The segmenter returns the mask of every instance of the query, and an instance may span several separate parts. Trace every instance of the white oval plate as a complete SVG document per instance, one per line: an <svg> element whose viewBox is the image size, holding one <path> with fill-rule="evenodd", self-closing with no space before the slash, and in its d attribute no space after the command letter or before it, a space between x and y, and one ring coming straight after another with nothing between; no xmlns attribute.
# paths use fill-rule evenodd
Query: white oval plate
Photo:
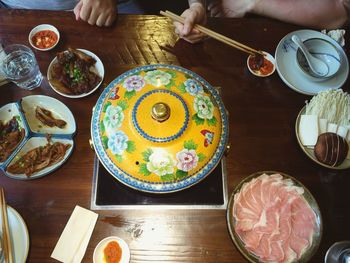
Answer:
<svg viewBox="0 0 350 263"><path fill-rule="evenodd" d="M350 161L349 159L345 159L341 165L333 167L318 161L314 154L314 148L310 148L303 145L300 138L299 132L299 128L301 115L305 114L306 110L306 107L304 106L299 113L296 120L295 129L297 140L299 145L305 154L312 160L318 164L322 166L330 169L339 170L346 169L350 168Z"/></svg>
<svg viewBox="0 0 350 263"><path fill-rule="evenodd" d="M109 242L114 241L118 242L118 243L122 250L122 255L121 259L119 263L128 263L130 260L130 251L128 246L126 242L122 239L116 236L111 236L105 238L99 242L97 246L95 248L93 255L93 262L96 263L101 263L105 262L104 258L104 254L103 251L105 247Z"/></svg>
<svg viewBox="0 0 350 263"><path fill-rule="evenodd" d="M73 135L76 131L76 125L74 117L72 113L66 105L60 101L54 98L48 96L40 95L31 95L21 99L21 105L25 115L27 121L30 128L33 132L47 134L71 134ZM35 115L35 111L37 106L44 108L52 112L53 117L63 120L67 123L64 128L55 127L51 127L44 125L41 121L37 119Z"/></svg>
<svg viewBox="0 0 350 263"><path fill-rule="evenodd" d="M25 263L28 255L29 247L29 236L26 224L20 214L13 208L9 206L7 206L7 210L9 227L12 244L12 248L14 252L14 262L19 263Z"/></svg>
<svg viewBox="0 0 350 263"><path fill-rule="evenodd" d="M327 35L317 31L311 30L299 30L287 34L279 43L276 49L275 56L277 72L286 85L297 92L308 95L314 95L327 89L337 89L341 87L347 79L349 71L349 66L347 57L342 47L333 39ZM326 40L338 47L342 63L338 73L333 77L321 82L319 81L316 82L312 81L305 76L297 64L296 55L297 48L291 38L295 33L303 41L310 38L321 38Z"/></svg>
<svg viewBox="0 0 350 263"><path fill-rule="evenodd" d="M48 68L47 73L47 77L49 84L54 91L62 96L70 98L81 98L89 95L96 91L102 82L104 78L104 66L102 62L99 57L90 51L83 49L76 49L92 57L96 60L95 67L96 73L101 77L101 81L96 85L96 87L91 90L87 93L85 93L77 95L72 95L63 93L57 90L54 86L50 81L51 77L51 74L50 74L52 66L57 63L57 57L54 58L51 62Z"/></svg>
<svg viewBox="0 0 350 263"><path fill-rule="evenodd" d="M13 174L9 172L5 168L5 173L8 177L16 179L26 180L30 179L34 179L42 177L52 172L57 169L68 159L72 152L74 145L74 141L71 139L65 139L51 138L51 142L60 142L66 144L70 144L71 146L66 152L64 158L60 161L41 170L36 172L29 176L29 177L24 174ZM46 137L31 137L26 143L9 164L8 166L14 163L22 156L29 151L35 148L40 146L44 146L48 143Z"/></svg>
<svg viewBox="0 0 350 263"><path fill-rule="evenodd" d="M21 142L18 144L16 148L9 156L4 162L0 162L0 165L4 164L6 161L10 160L11 156L24 144L25 139L28 135L28 132L27 127L24 122L22 114L20 112L18 107L16 103L9 103L0 108L0 119L2 123L6 123L11 120L14 116L18 116L17 118L19 126L25 130L25 135Z"/></svg>

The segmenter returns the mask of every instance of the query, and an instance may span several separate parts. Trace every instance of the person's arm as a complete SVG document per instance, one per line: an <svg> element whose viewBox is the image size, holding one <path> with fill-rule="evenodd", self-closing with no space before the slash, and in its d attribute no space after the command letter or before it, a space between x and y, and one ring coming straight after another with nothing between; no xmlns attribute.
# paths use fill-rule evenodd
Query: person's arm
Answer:
<svg viewBox="0 0 350 263"><path fill-rule="evenodd" d="M342 26L347 21L347 14L342 0L270 0L258 0L251 10L253 13L270 17L284 21L300 25L319 28L320 29L334 29Z"/></svg>
<svg viewBox="0 0 350 263"><path fill-rule="evenodd" d="M184 11L181 15L185 20L184 24L178 22L174 22L175 32L182 38L186 40L191 43L200 42L205 36L204 34L200 32L193 28L195 24L206 24L206 19L205 0L189 0L189 8Z"/></svg>
<svg viewBox="0 0 350 263"><path fill-rule="evenodd" d="M113 23L116 18L117 14L117 0L80 0L74 9L74 12L77 20L81 19L82 20L87 22L92 25L103 26L109 26Z"/></svg>
<svg viewBox="0 0 350 263"><path fill-rule="evenodd" d="M333 29L341 26L347 21L347 14L343 4L343 0L222 0L222 8L224 16L235 17L242 17L248 12L277 19L283 21L304 26L313 27L323 29Z"/></svg>

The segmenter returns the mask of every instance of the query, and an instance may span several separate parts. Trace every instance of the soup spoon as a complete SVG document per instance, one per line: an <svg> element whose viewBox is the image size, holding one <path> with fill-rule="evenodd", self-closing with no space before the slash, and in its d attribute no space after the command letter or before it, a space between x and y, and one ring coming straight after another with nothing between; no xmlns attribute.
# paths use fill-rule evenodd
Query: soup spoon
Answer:
<svg viewBox="0 0 350 263"><path fill-rule="evenodd" d="M310 53L306 47L297 35L293 35L292 37L292 41L299 47L305 56L306 59L309 65L311 70L317 75L321 77L323 77L327 75L329 71L329 69L326 63L318 58L314 56Z"/></svg>

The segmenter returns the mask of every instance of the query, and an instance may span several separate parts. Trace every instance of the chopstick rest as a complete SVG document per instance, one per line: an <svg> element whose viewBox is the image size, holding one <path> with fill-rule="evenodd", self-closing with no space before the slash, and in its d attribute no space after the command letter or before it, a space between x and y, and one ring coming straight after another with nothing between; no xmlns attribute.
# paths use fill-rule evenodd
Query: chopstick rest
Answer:
<svg viewBox="0 0 350 263"><path fill-rule="evenodd" d="M81 262L83 258L98 217L98 214L86 209L79 206L76 206L73 211L51 255L51 257L59 261L67 263L74 263Z"/></svg>

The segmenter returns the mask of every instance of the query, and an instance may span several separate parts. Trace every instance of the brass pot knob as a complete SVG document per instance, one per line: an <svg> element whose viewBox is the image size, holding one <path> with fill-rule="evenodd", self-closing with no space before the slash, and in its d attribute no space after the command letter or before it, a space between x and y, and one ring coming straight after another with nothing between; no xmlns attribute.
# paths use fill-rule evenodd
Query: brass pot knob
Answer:
<svg viewBox="0 0 350 263"><path fill-rule="evenodd" d="M167 120L170 116L170 107L166 104L162 102L157 102L159 103L154 104L151 111L152 118L159 122L163 122Z"/></svg>

